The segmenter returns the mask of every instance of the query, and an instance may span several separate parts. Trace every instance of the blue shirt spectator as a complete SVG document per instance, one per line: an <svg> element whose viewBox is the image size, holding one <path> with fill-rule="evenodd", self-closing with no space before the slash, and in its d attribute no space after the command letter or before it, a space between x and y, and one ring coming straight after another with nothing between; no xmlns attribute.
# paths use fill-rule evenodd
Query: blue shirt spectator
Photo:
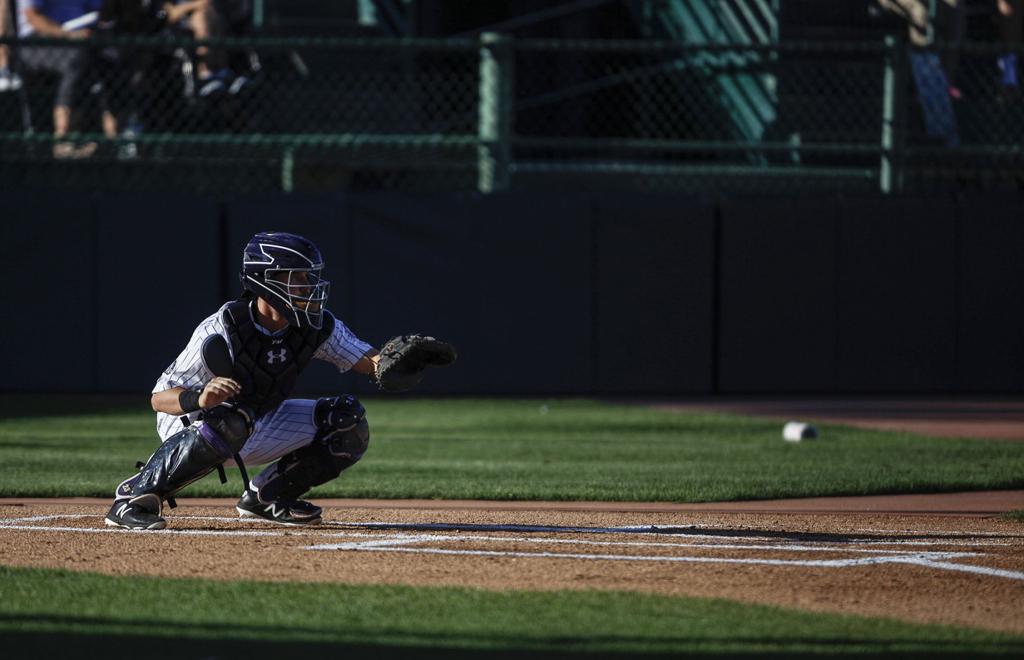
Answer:
<svg viewBox="0 0 1024 660"><path fill-rule="evenodd" d="M25 10L31 8L59 25L100 9L103 0L19 0L17 4L19 9L18 16L18 33L22 38L35 34L36 30L25 16Z"/></svg>
<svg viewBox="0 0 1024 660"><path fill-rule="evenodd" d="M27 71L57 74L59 78L53 109L53 128L54 134L53 155L57 158L82 158L91 156L99 146L91 141L81 145L64 139L73 128L74 111L84 87L83 81L91 65L92 52L83 46L26 45L20 49L20 62ZM99 10L102 0L19 0L19 35L25 37L33 35L77 41L88 38L92 31L85 26L69 28L62 27L68 22ZM109 138L117 137L117 120L113 113L105 107L102 116L103 133Z"/></svg>

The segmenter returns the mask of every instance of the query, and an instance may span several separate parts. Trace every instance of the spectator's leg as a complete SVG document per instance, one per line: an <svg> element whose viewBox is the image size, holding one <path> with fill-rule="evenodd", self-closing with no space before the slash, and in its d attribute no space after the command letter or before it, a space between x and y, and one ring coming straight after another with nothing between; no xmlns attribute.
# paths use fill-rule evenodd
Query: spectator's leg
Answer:
<svg viewBox="0 0 1024 660"><path fill-rule="evenodd" d="M948 81L941 65L939 58L935 53L912 50L910 56L913 77L917 90L926 132L932 138L942 139L947 146L954 147L959 145L959 138L952 106L948 92Z"/></svg>
<svg viewBox="0 0 1024 660"><path fill-rule="evenodd" d="M8 55L8 47L0 44L0 91L7 91L11 86ZM7 36L9 32L10 14L9 0L0 0L0 36Z"/></svg>
<svg viewBox="0 0 1024 660"><path fill-rule="evenodd" d="M118 124L116 116L111 110L105 109L102 113L102 127L104 135L108 138L116 138L118 133Z"/></svg>
<svg viewBox="0 0 1024 660"><path fill-rule="evenodd" d="M1016 49L1020 47L1022 39L1022 25L1024 25L1024 0L999 0L996 15L997 28L1000 40L1007 50L997 58L997 63L1000 73L1000 81L1003 89L1015 91L1019 88L1018 65Z"/></svg>
<svg viewBox="0 0 1024 660"><path fill-rule="evenodd" d="M1018 62L1016 53L1008 53L998 57L998 66L1000 70L1001 78L1001 83L1003 87L1019 87L1019 79L1017 73L1017 66Z"/></svg>
<svg viewBox="0 0 1024 660"><path fill-rule="evenodd" d="M9 0L0 0L0 36L7 36L12 33L11 26L11 17ZM7 53L7 46L0 46L0 68L5 68L8 66Z"/></svg>
<svg viewBox="0 0 1024 660"><path fill-rule="evenodd" d="M213 6L212 2L205 2L202 7L191 14L189 23L196 39L206 39L223 35L223 23ZM197 49L197 73L200 78L209 78L213 72L223 67L225 64L223 51L202 46Z"/></svg>
<svg viewBox="0 0 1024 660"><path fill-rule="evenodd" d="M52 57L48 67L60 75L54 110L54 156L61 158L73 157L78 158L91 156L98 147L94 141L77 147L73 143L60 141L71 129L74 118L74 109L79 99L81 84L89 63L89 53L83 48L52 48L48 54Z"/></svg>

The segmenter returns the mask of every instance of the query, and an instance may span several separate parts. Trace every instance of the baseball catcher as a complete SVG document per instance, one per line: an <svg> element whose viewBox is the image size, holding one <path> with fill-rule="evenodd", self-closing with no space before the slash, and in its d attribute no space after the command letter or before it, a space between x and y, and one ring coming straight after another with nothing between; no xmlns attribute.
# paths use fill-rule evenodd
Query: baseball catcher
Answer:
<svg viewBox="0 0 1024 660"><path fill-rule="evenodd" d="M246 485L236 507L241 516L253 516L284 525L314 525L321 521L322 508L300 498L311 488L336 478L364 456L370 438L365 408L354 396L346 395L309 400L289 398L301 373L313 358L330 362L342 372L350 370L371 376L384 391L408 390L419 383L428 367L451 365L457 357L453 346L429 336L405 335L390 339L380 352L361 340L326 309L330 283L322 277L324 262L315 244L292 233L257 233L245 246L241 274L243 294L201 322L185 348L157 380L151 399L162 443L138 472L119 484L105 521L108 526L151 530L164 528L163 502L173 505L176 492L217 469L223 478L223 465L239 465ZM266 465L249 483L244 466Z"/></svg>

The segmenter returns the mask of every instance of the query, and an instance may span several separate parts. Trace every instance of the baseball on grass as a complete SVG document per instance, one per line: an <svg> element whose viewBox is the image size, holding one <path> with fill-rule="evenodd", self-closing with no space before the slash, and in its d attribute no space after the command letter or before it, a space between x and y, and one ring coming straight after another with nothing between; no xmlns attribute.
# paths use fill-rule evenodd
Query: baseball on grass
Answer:
<svg viewBox="0 0 1024 660"><path fill-rule="evenodd" d="M817 429L811 424L794 421L787 422L783 429L783 439L790 442L799 442L804 439L814 439L818 437Z"/></svg>

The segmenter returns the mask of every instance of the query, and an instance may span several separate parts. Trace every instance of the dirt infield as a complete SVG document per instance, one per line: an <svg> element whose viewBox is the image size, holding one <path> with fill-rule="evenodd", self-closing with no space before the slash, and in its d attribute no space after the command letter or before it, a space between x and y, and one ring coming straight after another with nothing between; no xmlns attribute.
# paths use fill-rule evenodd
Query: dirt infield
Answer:
<svg viewBox="0 0 1024 660"><path fill-rule="evenodd" d="M22 505L0 502L0 554L7 565L56 567L121 575L137 574L232 579L471 586L489 589L616 589L677 595L708 596L812 610L892 617L910 621L965 625L1024 634L1024 524L974 512L974 516L892 513L783 513L776 511L641 510L629 511L580 507L570 503L551 503L551 509L536 503L490 503L491 508L453 508L442 502L357 504L327 508L324 525L314 528L287 528L239 518L225 502L186 503L168 514L169 529L156 532L132 532L103 526L106 504L23 501Z"/></svg>

